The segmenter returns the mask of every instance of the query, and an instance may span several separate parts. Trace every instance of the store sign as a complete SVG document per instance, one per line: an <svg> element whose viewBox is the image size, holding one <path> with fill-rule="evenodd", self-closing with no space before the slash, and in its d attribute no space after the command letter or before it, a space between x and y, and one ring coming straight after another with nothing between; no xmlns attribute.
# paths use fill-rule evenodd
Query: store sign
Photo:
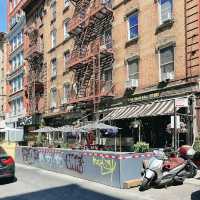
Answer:
<svg viewBox="0 0 200 200"><path fill-rule="evenodd" d="M18 126L32 125L32 116L28 116L30 117L26 117L20 118L18 120Z"/></svg>
<svg viewBox="0 0 200 200"><path fill-rule="evenodd" d="M175 106L178 108L184 107L188 107L188 98L178 98L176 99L175 100Z"/></svg>
<svg viewBox="0 0 200 200"><path fill-rule="evenodd" d="M176 128L179 129L180 129L180 116L176 116ZM174 126L174 116L171 116L171 127L173 130Z"/></svg>

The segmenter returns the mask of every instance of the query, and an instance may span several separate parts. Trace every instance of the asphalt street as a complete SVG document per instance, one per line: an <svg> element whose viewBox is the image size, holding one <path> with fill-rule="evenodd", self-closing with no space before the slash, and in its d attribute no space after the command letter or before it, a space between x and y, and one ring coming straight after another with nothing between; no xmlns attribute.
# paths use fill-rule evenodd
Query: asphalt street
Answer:
<svg viewBox="0 0 200 200"><path fill-rule="evenodd" d="M166 200L170 199L175 200L200 200L200 179L198 176L195 181L187 182L184 185L168 187L167 189L153 189L140 193L137 188L126 190L122 190L106 186L96 183L60 174L54 173L39 169L18 165L16 171L16 181L12 183L5 181L0 181L0 199L7 200L130 200Z"/></svg>

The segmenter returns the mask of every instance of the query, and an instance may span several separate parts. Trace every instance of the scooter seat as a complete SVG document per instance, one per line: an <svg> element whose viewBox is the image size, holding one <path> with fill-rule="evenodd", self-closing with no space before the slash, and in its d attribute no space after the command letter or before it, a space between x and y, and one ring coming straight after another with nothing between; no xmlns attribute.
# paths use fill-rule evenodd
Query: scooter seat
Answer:
<svg viewBox="0 0 200 200"><path fill-rule="evenodd" d="M170 158L164 162L163 167L163 169L169 170L173 169L182 164L185 162L184 159L177 157L173 158Z"/></svg>

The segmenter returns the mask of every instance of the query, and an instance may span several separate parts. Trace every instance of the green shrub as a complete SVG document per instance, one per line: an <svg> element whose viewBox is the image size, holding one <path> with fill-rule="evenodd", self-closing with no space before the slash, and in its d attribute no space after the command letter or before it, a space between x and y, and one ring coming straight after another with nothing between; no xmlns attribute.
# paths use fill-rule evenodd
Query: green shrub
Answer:
<svg viewBox="0 0 200 200"><path fill-rule="evenodd" d="M61 148L66 149L69 147L68 143L62 143L61 146Z"/></svg>
<svg viewBox="0 0 200 200"><path fill-rule="evenodd" d="M36 145L39 146L43 146L44 140L45 140L45 136L42 135L42 133L38 133L36 140Z"/></svg>
<svg viewBox="0 0 200 200"><path fill-rule="evenodd" d="M194 146L193 145L194 150L200 152L200 137L199 137L195 139Z"/></svg>
<svg viewBox="0 0 200 200"><path fill-rule="evenodd" d="M144 142L137 142L137 143L133 145L131 149L135 152L140 153L148 152L149 150L149 144Z"/></svg>

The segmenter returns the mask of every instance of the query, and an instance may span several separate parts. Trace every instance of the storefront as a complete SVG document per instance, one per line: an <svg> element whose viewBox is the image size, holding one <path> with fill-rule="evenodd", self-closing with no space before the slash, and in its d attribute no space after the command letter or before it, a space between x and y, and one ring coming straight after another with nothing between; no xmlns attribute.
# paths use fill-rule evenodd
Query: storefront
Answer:
<svg viewBox="0 0 200 200"><path fill-rule="evenodd" d="M183 97L163 100L157 100L149 102L143 103L134 104L126 106L118 107L109 110L107 115L105 115L101 121L114 124L121 128L122 128L122 135L129 137L132 137L132 142L135 143L138 141L143 141L148 142L151 148L170 147L175 145L179 146L185 144L189 144L190 140L189 139L193 133L192 126L192 114L189 109L188 96ZM125 131L123 134L123 130ZM176 124L176 126L173 125Z"/></svg>

